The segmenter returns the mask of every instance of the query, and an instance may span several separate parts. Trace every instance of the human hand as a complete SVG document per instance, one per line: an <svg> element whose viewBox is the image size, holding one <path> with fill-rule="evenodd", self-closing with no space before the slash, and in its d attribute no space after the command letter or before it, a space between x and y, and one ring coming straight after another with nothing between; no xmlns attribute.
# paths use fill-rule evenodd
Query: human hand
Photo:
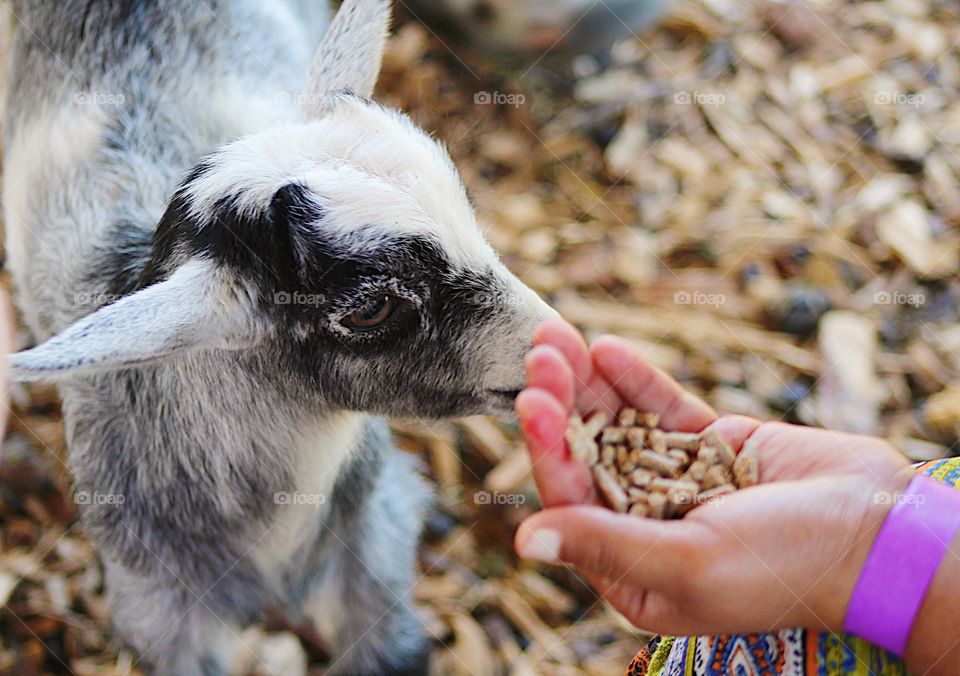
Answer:
<svg viewBox="0 0 960 676"><path fill-rule="evenodd" d="M909 467L901 455L881 440L732 416L718 420L707 406L683 391L672 379L644 362L627 342L611 337L600 338L589 351L573 328L551 321L537 333L537 345L528 358L529 387L518 399L517 408L531 451L537 483L548 509L529 518L517 533L517 550L524 557L573 563L615 607L638 626L653 631L682 634L756 631L791 626L840 630L849 596L875 535L895 495L910 479ZM600 507L586 468L571 458L562 438L569 414L603 407L612 412L624 405L661 413L664 428L699 432L708 424L735 449L749 439L758 451L761 484L695 508L680 521L662 522L619 514Z"/></svg>
<svg viewBox="0 0 960 676"><path fill-rule="evenodd" d="M699 432L718 417L709 406L683 389L666 374L646 363L629 343L613 336L600 338L589 349L581 335L569 323L552 318L543 323L534 335L534 347L526 358L527 386L517 398L516 409L532 460L534 476L544 507L577 504L600 504L588 467L571 457L565 441L564 434L571 414L603 410L612 415L628 404L661 415L661 426L669 430Z"/></svg>

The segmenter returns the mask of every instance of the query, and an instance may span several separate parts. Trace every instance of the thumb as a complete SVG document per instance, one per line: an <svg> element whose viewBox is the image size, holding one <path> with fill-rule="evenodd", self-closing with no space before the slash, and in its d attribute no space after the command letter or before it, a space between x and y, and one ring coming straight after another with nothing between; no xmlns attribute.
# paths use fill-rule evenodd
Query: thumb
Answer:
<svg viewBox="0 0 960 676"><path fill-rule="evenodd" d="M515 539L515 547L520 557L554 563L568 563L589 574L650 589L669 589L683 576L685 553L691 550L683 543L692 541L689 532L692 527L679 521L670 523L616 513L602 507L584 506L570 506L545 510L530 517L521 524Z"/></svg>

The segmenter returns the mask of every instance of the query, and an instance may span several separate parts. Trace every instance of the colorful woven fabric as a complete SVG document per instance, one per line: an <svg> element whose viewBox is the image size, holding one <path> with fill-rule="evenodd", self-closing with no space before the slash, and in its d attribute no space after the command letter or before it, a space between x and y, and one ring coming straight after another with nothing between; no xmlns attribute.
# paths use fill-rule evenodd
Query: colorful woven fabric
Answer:
<svg viewBox="0 0 960 676"><path fill-rule="evenodd" d="M664 643L653 656L647 675L668 676L772 676L777 675L800 676L906 676L908 672L902 662L894 656L853 636L811 632L795 629L767 633L675 638L670 644Z"/></svg>
<svg viewBox="0 0 960 676"><path fill-rule="evenodd" d="M903 662L891 654L852 635L811 632L799 629L757 634L664 638L649 659L648 676L766 676L771 675L804 676L899 676L909 674ZM916 471L960 490L960 458L949 458L918 465Z"/></svg>
<svg viewBox="0 0 960 676"><path fill-rule="evenodd" d="M627 670L626 676L645 676L650 668L652 654L648 647L644 647L639 650Z"/></svg>
<svg viewBox="0 0 960 676"><path fill-rule="evenodd" d="M960 489L960 458L955 457L923 463L917 467L917 471L944 484Z"/></svg>

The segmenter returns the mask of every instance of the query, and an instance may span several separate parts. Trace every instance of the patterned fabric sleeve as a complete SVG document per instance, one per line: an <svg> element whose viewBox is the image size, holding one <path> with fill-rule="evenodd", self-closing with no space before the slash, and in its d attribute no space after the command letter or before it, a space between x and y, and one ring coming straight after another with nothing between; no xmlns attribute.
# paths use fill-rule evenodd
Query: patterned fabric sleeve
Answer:
<svg viewBox="0 0 960 676"><path fill-rule="evenodd" d="M891 654L852 635L812 632L800 629L764 633L690 637L664 637L653 651L642 648L627 676L644 673L648 676L719 676L733 674L740 676L780 675L799 676L906 676L908 672L903 662ZM949 458L918 465L916 471L960 490L960 458ZM646 672L634 670L641 664L646 665Z"/></svg>

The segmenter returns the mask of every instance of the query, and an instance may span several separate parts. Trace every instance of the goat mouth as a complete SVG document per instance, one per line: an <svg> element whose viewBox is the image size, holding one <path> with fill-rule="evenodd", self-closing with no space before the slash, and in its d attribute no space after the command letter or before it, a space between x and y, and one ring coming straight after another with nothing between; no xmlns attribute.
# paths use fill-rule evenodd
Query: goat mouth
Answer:
<svg viewBox="0 0 960 676"><path fill-rule="evenodd" d="M485 413L489 415L493 415L504 420L515 420L515 413L514 411L515 401L521 390L517 389L487 389L485 392Z"/></svg>

